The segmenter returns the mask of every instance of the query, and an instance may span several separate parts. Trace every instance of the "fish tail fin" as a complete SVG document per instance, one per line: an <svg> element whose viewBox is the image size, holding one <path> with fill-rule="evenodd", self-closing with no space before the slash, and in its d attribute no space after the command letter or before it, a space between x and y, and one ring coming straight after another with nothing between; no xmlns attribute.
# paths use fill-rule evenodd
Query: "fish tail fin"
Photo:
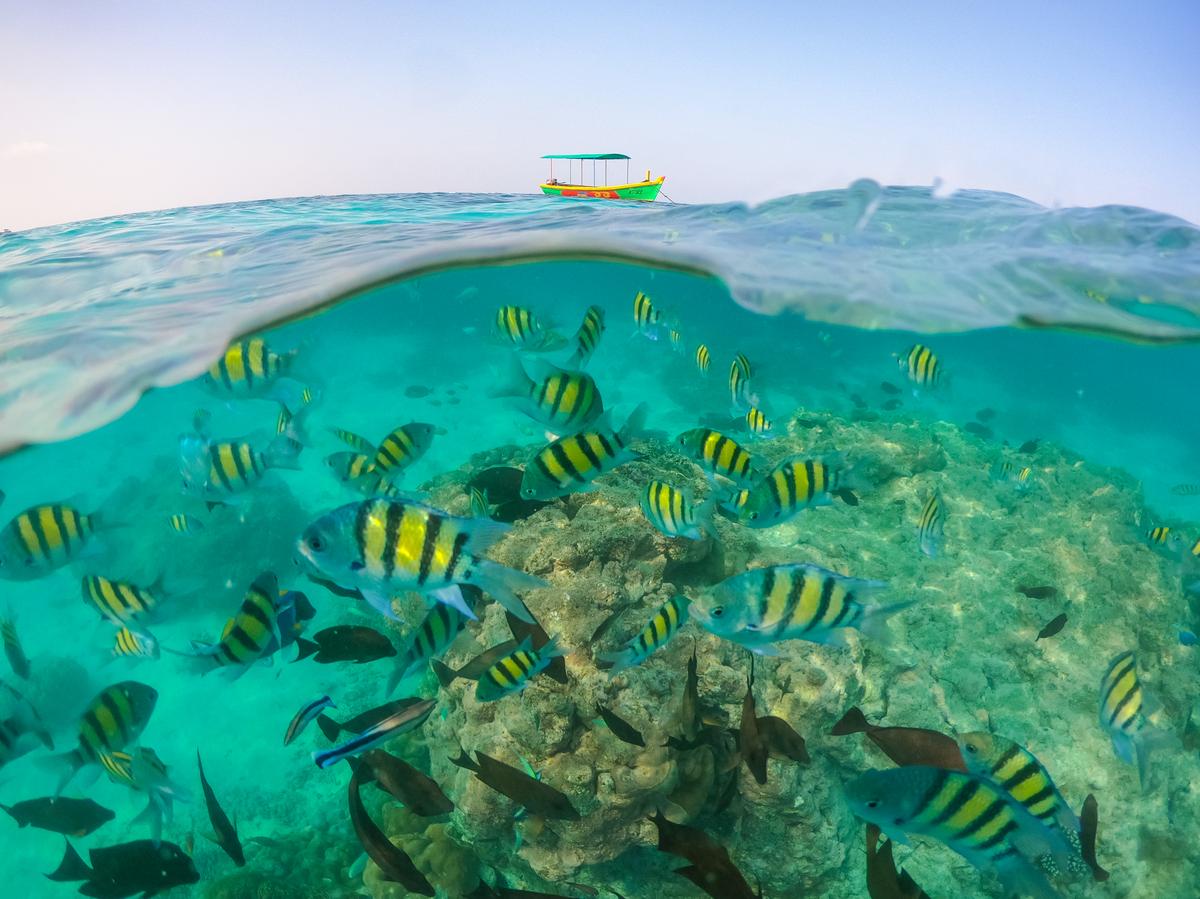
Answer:
<svg viewBox="0 0 1200 899"><path fill-rule="evenodd" d="M830 731L831 735L839 736L867 732L871 727L860 708L854 706L849 709Z"/></svg>
<svg viewBox="0 0 1200 899"><path fill-rule="evenodd" d="M142 824L147 824L149 828L151 841L156 848L160 844L163 825L163 810L155 800L151 799L144 810L132 819L131 825L136 826Z"/></svg>
<svg viewBox="0 0 1200 899"><path fill-rule="evenodd" d="M639 659L636 647L627 646L615 651L600 653L596 655L597 666L607 670L611 676L638 664Z"/></svg>
<svg viewBox="0 0 1200 899"><path fill-rule="evenodd" d="M517 354L510 354L506 371L500 373L493 387L489 390L488 397L493 398L522 397L528 394L534 383L526 372Z"/></svg>
<svg viewBox="0 0 1200 899"><path fill-rule="evenodd" d="M527 623L533 623L533 618L524 604L516 595L516 591L537 589L546 586L546 582L542 579L519 570L510 568L486 559L480 559L473 565L469 582L488 593L508 611L521 620Z"/></svg>
<svg viewBox="0 0 1200 899"><path fill-rule="evenodd" d="M320 648L318 644L312 641L302 637L298 637L295 642L298 648L298 652L295 661L300 661L318 652Z"/></svg>
<svg viewBox="0 0 1200 899"><path fill-rule="evenodd" d="M308 420L312 413L315 403L300 405L292 412L292 406L280 400L280 406L289 413L289 419L280 435L291 439L291 441L304 447L312 447L312 439L308 425Z"/></svg>
<svg viewBox="0 0 1200 899"><path fill-rule="evenodd" d="M326 715L322 714L317 717L316 722L326 739L332 742L336 741L342 729L341 725Z"/></svg>
<svg viewBox="0 0 1200 899"><path fill-rule="evenodd" d="M892 616L916 604L917 600L907 600L885 605L878 605L865 608L859 629L866 636L877 641L886 641L890 636L889 621Z"/></svg>
<svg viewBox="0 0 1200 899"><path fill-rule="evenodd" d="M1158 750L1174 746L1177 742L1169 732L1151 727L1132 738L1132 754L1138 770L1140 788L1144 792L1148 789L1150 782L1150 758Z"/></svg>
<svg viewBox="0 0 1200 899"><path fill-rule="evenodd" d="M385 690L385 696L395 695L399 688L405 687L405 695L411 692L409 688L415 688L423 675L423 665L418 662L407 661L401 656L397 656L398 661L389 675Z"/></svg>
<svg viewBox="0 0 1200 899"><path fill-rule="evenodd" d="M54 872L45 875L49 880L61 882L82 881L92 879L93 871L82 859L68 840L65 844L64 857Z"/></svg>
<svg viewBox="0 0 1200 899"><path fill-rule="evenodd" d="M557 636L551 638L537 651L540 658L547 660L566 656L570 654L570 650L559 645Z"/></svg>
<svg viewBox="0 0 1200 899"><path fill-rule="evenodd" d="M287 430L282 434L278 435L268 446L264 454L264 460L268 468L298 470L300 466L299 457L304 447L303 443L293 437Z"/></svg>
<svg viewBox="0 0 1200 899"><path fill-rule="evenodd" d="M1010 894L1033 897L1033 899L1061 899L1059 892L1051 885L1044 874L1020 854L1014 853L1006 856L996 867L996 871L1005 890Z"/></svg>
<svg viewBox="0 0 1200 899"><path fill-rule="evenodd" d="M44 770L53 775L57 775L58 781L53 796L58 797L83 766L86 761L80 750L76 749L69 752L57 754L37 759L36 764Z"/></svg>
<svg viewBox="0 0 1200 899"><path fill-rule="evenodd" d="M618 435L623 443L627 445L631 441L643 435L648 411L648 404L643 402L637 406L626 421L625 425L621 429Z"/></svg>

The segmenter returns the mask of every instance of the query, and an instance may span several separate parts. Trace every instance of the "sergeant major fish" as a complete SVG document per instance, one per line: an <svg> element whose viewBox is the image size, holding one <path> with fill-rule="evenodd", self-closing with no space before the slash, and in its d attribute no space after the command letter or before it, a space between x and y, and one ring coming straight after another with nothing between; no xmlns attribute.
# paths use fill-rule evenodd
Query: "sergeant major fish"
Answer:
<svg viewBox="0 0 1200 899"><path fill-rule="evenodd" d="M70 752L50 758L47 764L62 771L56 796L82 767L101 763L102 756L124 748L137 740L153 712L158 698L157 690L147 685L132 681L123 681L105 688L90 701L80 720L78 734L78 747Z"/></svg>
<svg viewBox="0 0 1200 899"><path fill-rule="evenodd" d="M10 667L15 675L25 680L29 679L31 672L30 662L23 649L16 627L16 618L10 610L0 621L0 632L2 636L5 654Z"/></svg>
<svg viewBox="0 0 1200 899"><path fill-rule="evenodd" d="M757 407L759 401L758 396L752 392L751 386L752 368L750 362L744 354L738 353L731 364L729 376L729 385L732 407L737 410Z"/></svg>
<svg viewBox="0 0 1200 899"><path fill-rule="evenodd" d="M275 469L299 469L297 444L286 436L275 438L264 452L258 452L246 441L214 441L197 434L181 435L179 442L180 471L185 492L209 501L227 502L234 501L247 490L262 481L269 471Z"/></svg>
<svg viewBox="0 0 1200 899"><path fill-rule="evenodd" d="M707 374L710 366L711 355L708 346L702 343L697 346L695 353L695 360L698 370L703 374Z"/></svg>
<svg viewBox="0 0 1200 899"><path fill-rule="evenodd" d="M682 595L675 595L659 608L643 628L620 649L614 652L602 653L597 656L598 662L608 666L610 673L615 674L627 668L640 664L669 641L688 620L690 599Z"/></svg>
<svg viewBox="0 0 1200 899"><path fill-rule="evenodd" d="M613 431L606 416L593 428L555 440L539 451L525 467L520 488L522 499L547 500L573 493L589 490L593 480L638 457L630 446L631 441L640 434L644 426L646 407L642 404L636 408L620 431Z"/></svg>
<svg viewBox="0 0 1200 899"><path fill-rule="evenodd" d="M146 589L130 582L113 580L99 575L85 575L81 580L81 590L84 601L90 604L106 619L118 627L150 618L161 601L161 578Z"/></svg>
<svg viewBox="0 0 1200 899"><path fill-rule="evenodd" d="M773 422L769 420L761 410L754 406L746 413L745 419L747 427L750 433L758 437L769 437L773 427Z"/></svg>
<svg viewBox="0 0 1200 899"><path fill-rule="evenodd" d="M375 469L394 480L400 473L422 458L431 446L434 434L434 425L420 422L410 422L394 429L381 440L377 447L372 461Z"/></svg>
<svg viewBox="0 0 1200 899"><path fill-rule="evenodd" d="M390 598L405 591L423 592L452 605L469 619L476 617L463 598L457 584L475 584L524 621L530 616L513 591L544 586L540 579L480 557L480 553L507 533L510 526L487 520L454 517L424 505L383 499L373 499L340 507L318 518L305 529L297 545L298 556L313 572L340 587L358 589L377 612L395 619Z"/></svg>
<svg viewBox="0 0 1200 899"><path fill-rule="evenodd" d="M885 583L840 575L812 564L798 563L754 568L726 579L692 600L691 614L707 630L716 635L740 644L759 654L777 655L777 642L795 639L834 645L845 645L844 631L852 627L870 636L880 637L888 617L914 604L909 600L887 605L866 606L860 600L886 589Z"/></svg>
<svg viewBox="0 0 1200 899"><path fill-rule="evenodd" d="M513 356L508 379L494 388L488 395L494 398L511 397L516 398L518 408L537 422L560 433L575 433L597 419L603 412L603 403L595 381L584 372L563 370L543 361L530 364L532 374L528 374L518 359Z"/></svg>
<svg viewBox="0 0 1200 899"><path fill-rule="evenodd" d="M944 507L940 494L935 491L926 501L919 516L917 530L920 549L928 557L935 558L940 550L941 543L943 538L945 517Z"/></svg>
<svg viewBox="0 0 1200 899"><path fill-rule="evenodd" d="M1140 783L1144 790L1148 785L1148 762L1151 751L1166 741L1165 734L1158 733L1148 719L1148 707L1157 705L1144 694L1138 676L1135 652L1129 651L1120 654L1113 659L1101 680L1100 693L1099 722L1102 729L1109 735L1118 758L1129 764L1136 764Z"/></svg>
<svg viewBox="0 0 1200 899"><path fill-rule="evenodd" d="M742 510L741 522L752 528L770 527L789 522L806 509L831 504L834 493L849 486L843 455L838 454L824 459L805 458L798 456L787 459L777 465L760 483L753 487Z"/></svg>
<svg viewBox="0 0 1200 899"><path fill-rule="evenodd" d="M921 344L915 344L902 354L897 356L898 366L912 383L918 387L932 387L940 383L942 379L942 370L939 360L929 348Z"/></svg>
<svg viewBox="0 0 1200 899"><path fill-rule="evenodd" d="M639 334L653 341L659 340L666 326L660 312L645 293L638 291L633 302L633 310L636 330L634 334Z"/></svg>
<svg viewBox="0 0 1200 899"><path fill-rule="evenodd" d="M559 334L548 328L526 307L514 305L506 305L497 309L493 322L493 336L499 342L528 352L539 352L556 350L565 345L565 339Z"/></svg>
<svg viewBox="0 0 1200 899"><path fill-rule="evenodd" d="M645 486L641 496L641 507L648 521L664 535L675 538L680 537L695 540L701 539L705 534L705 525L712 503L697 509L690 491L681 489L663 481L655 480Z"/></svg>
<svg viewBox="0 0 1200 899"><path fill-rule="evenodd" d="M83 514L71 506L59 503L50 503L31 507L20 513L0 531L0 578L20 581L36 579L46 575L81 556L87 549L100 525L100 516Z"/></svg>
<svg viewBox="0 0 1200 899"><path fill-rule="evenodd" d="M117 750L100 755L99 761L110 781L146 795L147 807L131 821L133 825L144 823L149 825L152 841L156 846L161 839L163 823L173 821L174 801L190 802L192 797L190 792L171 780L167 766L153 749L143 746L130 751Z"/></svg>
<svg viewBox="0 0 1200 899"><path fill-rule="evenodd" d="M412 633L404 649L397 657L396 665L387 683L386 692L390 696L402 684L411 683L422 675L430 661L441 656L459 634L465 622L464 616L450 605L438 602L430 609L422 621Z"/></svg>
<svg viewBox="0 0 1200 899"><path fill-rule="evenodd" d="M567 369L578 370L584 368L592 357L605 330L605 313L601 307L593 305L588 308L579 329L576 333L574 340L576 350L567 363Z"/></svg>
<svg viewBox="0 0 1200 899"><path fill-rule="evenodd" d="M538 650L533 649L532 638L526 637L514 651L500 659L487 669L478 679L475 694L477 700L485 702L497 700L507 695L521 691L556 658L567 654L553 638Z"/></svg>
<svg viewBox="0 0 1200 899"><path fill-rule="evenodd" d="M193 641L191 654L196 658L198 669L203 673L219 668L230 668L238 678L252 665L268 655L271 647L280 645L278 618L280 594L276 577L266 572L255 580L246 592L238 611L227 623L219 641L213 645Z"/></svg>
<svg viewBox="0 0 1200 899"><path fill-rule="evenodd" d="M676 439L675 443L713 479L717 476L725 478L740 486L749 486L754 478L750 453L734 440L717 431L707 428L696 428L680 434Z"/></svg>
<svg viewBox="0 0 1200 899"><path fill-rule="evenodd" d="M209 369L203 379L204 385L211 391L219 395L241 398L269 397L275 389L278 381L288 373L296 354L280 355L269 348L260 336L234 342Z"/></svg>

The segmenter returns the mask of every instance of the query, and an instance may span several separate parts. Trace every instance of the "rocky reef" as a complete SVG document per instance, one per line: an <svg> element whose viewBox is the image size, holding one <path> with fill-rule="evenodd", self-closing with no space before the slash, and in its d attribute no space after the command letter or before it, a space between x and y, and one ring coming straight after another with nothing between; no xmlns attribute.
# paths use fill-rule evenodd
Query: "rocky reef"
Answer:
<svg viewBox="0 0 1200 899"><path fill-rule="evenodd" d="M865 769L892 764L862 736L830 737L829 728L854 704L874 721L951 731L992 730L1023 743L1041 759L1075 809L1093 792L1100 807L1099 859L1112 873L1111 881L1063 889L1093 896L1191 896L1200 880L1200 859L1181 836L1200 828L1200 770L1194 749L1165 748L1151 760L1151 781L1143 792L1135 768L1119 761L1097 722L1097 685L1111 657L1136 649L1143 686L1163 702L1159 725L1180 734L1200 686L1197 650L1179 644L1176 627L1187 616L1177 565L1141 544L1136 525L1143 515L1139 485L1122 471L1102 468L1045 442L1022 453L981 439L951 424L862 415L848 419L800 409L779 438L753 445L760 470L789 454L846 452L856 486L851 502L808 511L784 526L756 531L718 517L716 540L671 540L654 531L638 507L639 490L653 477L707 493L700 471L661 442L639 444L643 457L601 480L597 491L567 497L519 521L490 557L546 578L549 586L525 597L543 627L569 649L566 686L542 675L519 695L481 704L467 679L440 690L441 709L423 727L429 769L458 807L446 820L419 819L393 806L381 815L385 829L447 895L467 895L479 875L490 881L498 871L509 885L574 895L567 883L583 883L631 897L696 897L697 888L672 872L679 860L657 852L653 812L699 826L727 847L736 865L769 896L865 897L862 827L840 797L843 783ZM597 668L595 654L623 644L672 594L692 594L750 566L801 561L889 583L888 600L913 599L918 603L893 619L886 642L852 635L846 648L791 641L779 656L755 659L757 714L782 717L806 738L812 763L771 760L765 786L750 777L733 741L750 668L749 652L689 624L645 664L613 675ZM515 804L451 762L461 748L530 767L567 796L582 815L579 821L515 820ZM897 859L933 899L970 895L1002 896L994 877L977 872L947 848L919 839L913 848L897 847ZM492 449L427 485L433 505L467 515L466 481L484 467L524 463L529 449ZM678 733L686 664L697 655L701 713L713 740L680 750L664 744ZM446 655L454 668L511 636L501 608L490 603ZM919 549L915 523L923 502L938 489L947 509L943 552L929 559ZM598 719L603 705L642 731L645 747L624 742ZM989 473L1005 459L1033 470L1023 490ZM369 865L363 881L376 899L405 895ZM1068 623L1058 635L1037 640L1040 627L1063 611ZM1050 597L1030 598L1018 586L1054 586ZM614 612L620 615L598 640L593 634Z"/></svg>

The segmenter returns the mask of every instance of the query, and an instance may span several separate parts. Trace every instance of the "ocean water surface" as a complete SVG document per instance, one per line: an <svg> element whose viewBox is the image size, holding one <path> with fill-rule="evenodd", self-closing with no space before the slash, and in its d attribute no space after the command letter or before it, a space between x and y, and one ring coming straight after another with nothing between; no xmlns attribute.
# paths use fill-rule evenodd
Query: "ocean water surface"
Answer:
<svg viewBox="0 0 1200 899"><path fill-rule="evenodd" d="M520 196L444 195L314 198L176 210L0 235L0 601L5 618L0 760L4 878L12 896L139 895L160 885L180 896L628 896L897 896L863 818L912 843L886 845L928 896L1195 896L1200 882L1197 705L1200 617L1200 230L1178 219L1136 208L1049 209L982 190L951 195L858 182L848 189L780 199L757 207L599 204ZM436 781L441 801L369 783L388 757L352 751L375 718L413 718L372 744L416 769L387 768L414 791ZM1033 754L1047 780L1014 780L1029 758L998 774L967 754L974 733ZM416 639L427 614L468 602L477 621L444 612L445 640ZM1076 817L1089 794L1099 810L1095 860ZM525 639L520 605L539 625L527 655L487 668ZM298 711L325 696L334 704L284 744ZM478 753L541 779L488 777ZM851 728L857 707L872 725L927 729L943 736ZM631 667L605 663L649 628ZM237 831L206 801L197 752L214 799ZM312 758L350 740L345 760ZM86 863L64 864L64 836Z"/></svg>

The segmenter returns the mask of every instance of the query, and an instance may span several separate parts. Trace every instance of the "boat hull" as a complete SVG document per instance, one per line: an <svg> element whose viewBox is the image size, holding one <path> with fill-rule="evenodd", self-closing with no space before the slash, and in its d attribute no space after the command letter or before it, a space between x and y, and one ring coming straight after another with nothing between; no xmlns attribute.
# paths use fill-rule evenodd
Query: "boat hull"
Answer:
<svg viewBox="0 0 1200 899"><path fill-rule="evenodd" d="M666 176L653 180L613 186L598 186L543 183L540 186L544 194L577 199L653 201L657 198Z"/></svg>

